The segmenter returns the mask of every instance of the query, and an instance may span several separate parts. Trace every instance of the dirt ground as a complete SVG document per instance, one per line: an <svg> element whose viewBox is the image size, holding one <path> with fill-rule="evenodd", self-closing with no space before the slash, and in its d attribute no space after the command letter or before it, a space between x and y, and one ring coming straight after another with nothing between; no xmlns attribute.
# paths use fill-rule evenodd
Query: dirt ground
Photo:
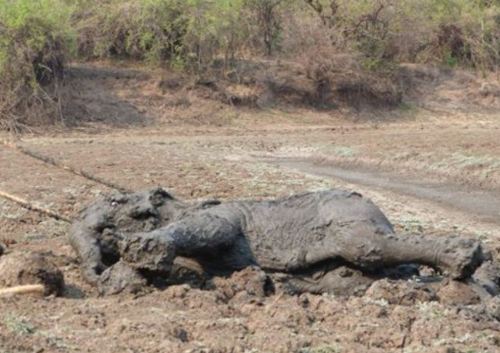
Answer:
<svg viewBox="0 0 500 353"><path fill-rule="evenodd" d="M481 239L497 257L500 252L500 113L471 108L467 111L450 109L449 101L441 111L419 107L394 111L331 112L278 107L261 110L224 106L188 93L162 92L153 79L141 79L132 70L130 75L89 77L78 99L101 118L83 126L26 134L18 144L28 150L53 159L59 166L67 166L135 191L160 185L183 199L221 198L267 198L308 190L343 188L359 191L379 205L400 233L456 234ZM364 296L347 298L329 295L290 296L279 292L265 297L245 287L245 274L223 281L210 292L179 285L140 296L122 295L102 297L81 279L76 258L66 240L69 224L26 209L13 202L0 197L0 240L12 251L49 251L65 276L66 288L63 296L42 298L26 296L0 298L0 352L140 352L245 353L424 352L498 352L500 341L500 322L487 317L481 305L472 303L459 283L450 283L433 296L414 283L380 282ZM0 145L0 189L72 219L83 206L113 189L95 181L34 158L4 145ZM98 80L99 88L92 97L90 92ZM0 135L1 139L11 141L11 136ZM108 103L101 106L96 96Z"/></svg>

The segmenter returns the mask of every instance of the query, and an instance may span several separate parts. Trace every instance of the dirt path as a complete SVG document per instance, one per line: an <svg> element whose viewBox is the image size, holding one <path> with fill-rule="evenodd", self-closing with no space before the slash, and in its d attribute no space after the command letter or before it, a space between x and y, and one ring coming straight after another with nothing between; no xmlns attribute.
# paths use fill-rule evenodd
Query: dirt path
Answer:
<svg viewBox="0 0 500 353"><path fill-rule="evenodd" d="M478 221L496 224L500 224L500 193L493 191L477 190L449 184L439 184L403 178L392 173L357 170L338 167L332 164L323 165L307 159L286 159L271 159L267 162L287 168L322 177L334 177L350 183L383 189L433 202L450 209L463 212L468 215L473 215Z"/></svg>

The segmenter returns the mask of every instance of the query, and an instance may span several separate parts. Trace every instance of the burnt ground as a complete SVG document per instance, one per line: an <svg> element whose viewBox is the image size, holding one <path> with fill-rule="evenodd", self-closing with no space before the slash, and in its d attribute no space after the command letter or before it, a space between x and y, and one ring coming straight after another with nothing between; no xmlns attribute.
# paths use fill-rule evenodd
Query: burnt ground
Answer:
<svg viewBox="0 0 500 353"><path fill-rule="evenodd" d="M155 84L132 76L119 79L92 78L103 81L97 94L107 88L113 95L106 106L99 105L103 117L117 105L125 122L139 115L137 124L110 123L105 118L77 128L62 128L24 136L20 145L65 165L134 190L162 185L181 199L219 198L267 198L308 190L337 187L359 191L379 205L400 233L457 234L482 239L497 255L500 251L500 226L495 214L500 186L500 115L471 107L468 113L452 109L449 101L438 111L415 107L410 110L378 112L315 111L301 108L258 110L226 107L188 94L189 104L183 105L157 90ZM52 252L56 263L65 275L66 291L62 297L22 297L0 298L0 352L378 352L495 352L499 344L499 322L489 319L478 305L456 305L471 302L458 284L450 284L436 296L424 294L410 283L380 283L362 298L311 295L291 296L279 293L263 297L245 286L245 275L221 282L214 291L203 291L182 285L140 296L123 295L101 297L81 279L75 256L67 242L68 224L23 208L8 200L0 199L0 241L6 243L10 251L35 251ZM112 189L97 182L35 159L11 148L0 146L0 189L72 218L82 206ZM80 97L88 100L89 90Z"/></svg>

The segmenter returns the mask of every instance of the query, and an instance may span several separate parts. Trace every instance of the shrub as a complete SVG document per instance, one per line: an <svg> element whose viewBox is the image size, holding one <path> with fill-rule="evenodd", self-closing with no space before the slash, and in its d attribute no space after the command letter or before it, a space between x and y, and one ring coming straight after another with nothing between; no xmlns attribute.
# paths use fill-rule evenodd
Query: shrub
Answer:
<svg viewBox="0 0 500 353"><path fill-rule="evenodd" d="M258 28L256 28L262 40L266 55L271 56L273 52L278 46L282 29L281 24L282 20L280 14L280 7L284 2L284 0L246 0L245 5L255 17Z"/></svg>
<svg viewBox="0 0 500 353"><path fill-rule="evenodd" d="M88 58L122 58L138 60L160 65L168 64L174 67L199 71L205 68L220 56L228 62L246 42L249 33L246 29L245 17L241 16L243 9L243 0L222 0L211 2L200 0L144 0L120 1L116 0L98 1L93 0L87 1L73 17L79 31L78 47L80 56Z"/></svg>
<svg viewBox="0 0 500 353"><path fill-rule="evenodd" d="M2 79L0 90L0 128L14 129L43 119L53 121L62 119L62 102L59 90L67 57L83 60L102 59L126 59L202 74L208 71L210 76L218 70L224 74L240 59L258 59L264 54L302 64L316 83L320 98L331 89L333 76L358 77L357 82L390 82L395 67L402 62L436 63L451 66L470 67L484 71L497 69L500 59L500 2L496 0L197 0L0 0L0 72ZM377 88L371 95L393 90Z"/></svg>
<svg viewBox="0 0 500 353"><path fill-rule="evenodd" d="M185 6L183 1L175 0L161 0L127 1L110 0L106 1L86 1L75 14L73 20L77 24L78 34L78 55L87 58L122 58L158 62L175 58L186 32L187 22L185 15Z"/></svg>
<svg viewBox="0 0 500 353"><path fill-rule="evenodd" d="M2 0L0 4L0 74L2 78L2 83L0 87L0 128L15 131L25 126L61 118L61 105L58 87L63 75L64 63L70 40L69 32L65 26L70 11L64 2L53 0L41 0L37 1L21 0Z"/></svg>
<svg viewBox="0 0 500 353"><path fill-rule="evenodd" d="M256 28L244 6L244 0L221 0L210 2L203 0L191 0L187 15L189 22L186 36L183 44L182 57L188 68L198 72L202 72L215 65L222 63L223 68L226 68L235 61L236 57L241 55L246 48L251 47L253 32L255 34Z"/></svg>
<svg viewBox="0 0 500 353"><path fill-rule="evenodd" d="M322 23L326 24L332 34L333 40L338 49L344 50L347 46L357 51L365 57L364 66L373 69L383 68L387 63L405 61L467 66L484 70L497 69L500 58L500 2L489 0L401 0L397 1L385 0L303 0L315 12Z"/></svg>

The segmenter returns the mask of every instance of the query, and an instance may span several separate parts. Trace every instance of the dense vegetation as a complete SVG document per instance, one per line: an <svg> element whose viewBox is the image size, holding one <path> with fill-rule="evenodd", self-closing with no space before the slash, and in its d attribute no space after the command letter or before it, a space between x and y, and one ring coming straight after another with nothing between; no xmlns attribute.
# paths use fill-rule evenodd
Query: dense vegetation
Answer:
<svg viewBox="0 0 500 353"><path fill-rule="evenodd" d="M0 128L13 128L29 122L27 111L35 112L39 117L41 109L54 119L61 116L61 98L57 86L63 75L66 60L86 60L113 59L138 61L151 65L166 66L179 70L200 73L215 66L229 68L240 59L271 57L299 61L308 66L328 70L338 65L335 61L338 54L348 55L364 70L384 73L399 62L434 63L453 67L460 66L486 71L498 69L500 54L500 0L225 0L0 0L0 72L2 79L0 90Z"/></svg>

